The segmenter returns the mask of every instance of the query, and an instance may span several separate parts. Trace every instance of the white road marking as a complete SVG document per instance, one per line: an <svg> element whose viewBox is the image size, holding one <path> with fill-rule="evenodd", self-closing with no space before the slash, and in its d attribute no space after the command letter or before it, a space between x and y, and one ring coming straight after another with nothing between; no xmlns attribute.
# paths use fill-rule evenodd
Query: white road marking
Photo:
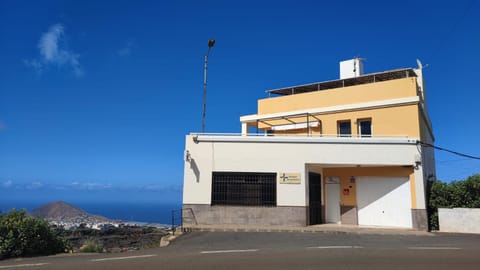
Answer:
<svg viewBox="0 0 480 270"><path fill-rule="evenodd" d="M462 248L454 247L408 247L408 249L417 250L459 250Z"/></svg>
<svg viewBox="0 0 480 270"><path fill-rule="evenodd" d="M203 251L199 253L204 254L210 254L227 253L240 253L251 252L255 252L259 250L257 249L248 249L246 250L226 250L208 251Z"/></svg>
<svg viewBox="0 0 480 270"><path fill-rule="evenodd" d="M362 248L364 247L358 246L318 246L316 247L307 247L307 249L355 249Z"/></svg>
<svg viewBox="0 0 480 270"><path fill-rule="evenodd" d="M116 257L107 258L95 259L90 260L93 262L107 261L120 260L136 259L143 258L153 257L158 256L155 254L152 254L148 255L142 255L134 256Z"/></svg>
<svg viewBox="0 0 480 270"><path fill-rule="evenodd" d="M33 264L26 264L10 265L0 266L0 269L17 268L30 267L41 266L51 264L49 263L37 263Z"/></svg>

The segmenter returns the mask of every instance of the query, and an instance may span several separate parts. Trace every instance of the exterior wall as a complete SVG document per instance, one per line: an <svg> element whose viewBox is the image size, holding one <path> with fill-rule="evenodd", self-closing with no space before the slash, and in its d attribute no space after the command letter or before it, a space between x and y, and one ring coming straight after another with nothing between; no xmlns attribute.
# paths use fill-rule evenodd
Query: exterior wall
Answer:
<svg viewBox="0 0 480 270"><path fill-rule="evenodd" d="M211 197L211 171L268 172L280 172L301 173L301 184L277 184L277 206L307 206L306 167L310 164L331 164L354 166L360 165L371 166L413 166L415 155L419 153L415 144L372 144L350 143L283 143L276 140L269 142L210 142L202 141L195 143L192 135L186 137L186 149L190 156L190 161L185 161L184 195L183 204L203 204L210 205Z"/></svg>
<svg viewBox="0 0 480 270"><path fill-rule="evenodd" d="M337 121L346 120L351 120L352 135L356 136L358 132L357 120L364 119L372 119L372 135L377 137L388 136L400 136L412 138L420 138L420 125L418 121L418 105L401 106L384 108L358 111L339 112L315 116L322 121L321 129L322 134L333 135L337 135ZM276 134L292 134L297 133L304 134L308 133L306 129L301 130L279 131L275 131ZM280 119L271 121L268 123L279 125L289 124L287 120ZM306 122L306 117L300 118L290 117L291 121ZM312 135L319 134L319 128L311 128ZM259 128L268 129L270 126L260 123ZM309 117L311 122L315 121L314 117Z"/></svg>
<svg viewBox="0 0 480 270"><path fill-rule="evenodd" d="M420 231L428 231L428 219L427 210L425 209L412 209L412 218L413 228Z"/></svg>
<svg viewBox="0 0 480 270"><path fill-rule="evenodd" d="M413 166L403 167L395 167L391 166L389 167L351 167L329 168L325 168L323 171L325 177L339 177L341 185L340 188L342 191L348 189L350 194L346 195L342 192L341 195L341 202L343 206L357 206L356 189L356 183L351 183L350 179L353 175L354 178L365 176L380 177L410 177L414 170ZM412 201L419 200L414 195ZM423 197L419 198L422 199Z"/></svg>
<svg viewBox="0 0 480 270"><path fill-rule="evenodd" d="M466 209L468 208L455 208L451 209L439 208L438 211L439 224L439 228L441 232L448 232L469 233L473 233L480 234L480 209L478 208Z"/></svg>
<svg viewBox="0 0 480 270"><path fill-rule="evenodd" d="M234 224L268 226L306 226L307 222L307 207L249 207L227 206L215 206L196 204L184 204L183 208L191 208L193 213L195 214L195 218L184 219L184 224L194 224L195 220L199 224L207 225L224 224Z"/></svg>
<svg viewBox="0 0 480 270"><path fill-rule="evenodd" d="M358 225L358 218L357 207L355 206L346 206L342 205L340 215L341 213L341 224Z"/></svg>
<svg viewBox="0 0 480 270"><path fill-rule="evenodd" d="M275 130L275 135L307 135L308 131L311 133L308 133L312 136L319 136L323 134L324 134L324 132L322 126L318 126L320 127L311 127L309 131L307 128L296 129L284 130Z"/></svg>
<svg viewBox="0 0 480 270"><path fill-rule="evenodd" d="M358 224L357 216L358 212L357 201L357 187L356 183L351 183L350 179L352 176L356 179L363 176L382 177L408 177L410 184L410 189L412 220L412 226L414 229L426 231L428 222L426 214L424 190L422 177L417 181L415 181L415 175L417 170L421 170L420 166L416 170L414 166L400 167L350 167L328 168L323 169L324 177L340 177L340 190L348 189L350 194L346 195L341 192L341 212L342 224ZM416 183L420 183L418 189ZM422 208L417 207L422 205Z"/></svg>
<svg viewBox="0 0 480 270"><path fill-rule="evenodd" d="M426 181L432 181L436 180L436 170L435 161L434 148L430 147L422 147L421 149L422 153L421 157L421 161L423 165L423 173L424 173L423 177L425 181L423 186L426 186ZM422 112L420 111L420 115L419 120L420 118L421 141L430 144L434 144L434 137L431 131L431 128L424 118L421 116Z"/></svg>
<svg viewBox="0 0 480 270"><path fill-rule="evenodd" d="M280 112L292 111L311 108L326 107L340 105L351 104L400 98L417 96L417 85L415 76L410 78L406 78L375 83L366 84L326 90L285 96L263 99L258 100L258 115Z"/></svg>

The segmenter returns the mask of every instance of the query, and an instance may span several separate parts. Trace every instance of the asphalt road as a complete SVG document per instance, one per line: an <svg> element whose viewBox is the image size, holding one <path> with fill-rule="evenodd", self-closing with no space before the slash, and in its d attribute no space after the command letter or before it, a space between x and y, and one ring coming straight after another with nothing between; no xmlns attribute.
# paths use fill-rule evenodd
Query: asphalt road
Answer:
<svg viewBox="0 0 480 270"><path fill-rule="evenodd" d="M223 232L193 232L178 238L167 247L126 253L110 254L85 254L63 255L0 261L0 269L57 269L78 270L113 269L117 270L166 269L285 269L441 269L480 269L480 235L437 234L433 236L378 235L364 234L314 233L289 232Z"/></svg>

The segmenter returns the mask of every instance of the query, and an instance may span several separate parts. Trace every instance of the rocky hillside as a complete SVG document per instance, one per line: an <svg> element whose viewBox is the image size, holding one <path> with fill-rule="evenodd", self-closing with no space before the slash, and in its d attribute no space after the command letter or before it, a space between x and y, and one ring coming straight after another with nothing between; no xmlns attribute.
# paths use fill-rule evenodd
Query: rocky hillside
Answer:
<svg viewBox="0 0 480 270"><path fill-rule="evenodd" d="M115 223L115 222L105 217L99 215L95 215L88 213L81 209L73 205L69 204L65 202L59 201L60 202L55 202L44 205L30 212L29 214L34 217L42 218L53 224L60 225L68 227L73 227L78 226L81 224L85 224L89 227L97 227L102 224Z"/></svg>

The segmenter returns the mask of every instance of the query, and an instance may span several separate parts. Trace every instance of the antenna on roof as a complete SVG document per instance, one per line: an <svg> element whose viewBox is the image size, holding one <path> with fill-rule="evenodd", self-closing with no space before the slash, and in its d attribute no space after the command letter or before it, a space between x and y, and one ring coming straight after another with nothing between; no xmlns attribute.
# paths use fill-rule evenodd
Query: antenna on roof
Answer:
<svg viewBox="0 0 480 270"><path fill-rule="evenodd" d="M422 65L421 61L418 59L416 59L417 64L418 68L418 69L422 69L427 67L430 65L428 64Z"/></svg>

